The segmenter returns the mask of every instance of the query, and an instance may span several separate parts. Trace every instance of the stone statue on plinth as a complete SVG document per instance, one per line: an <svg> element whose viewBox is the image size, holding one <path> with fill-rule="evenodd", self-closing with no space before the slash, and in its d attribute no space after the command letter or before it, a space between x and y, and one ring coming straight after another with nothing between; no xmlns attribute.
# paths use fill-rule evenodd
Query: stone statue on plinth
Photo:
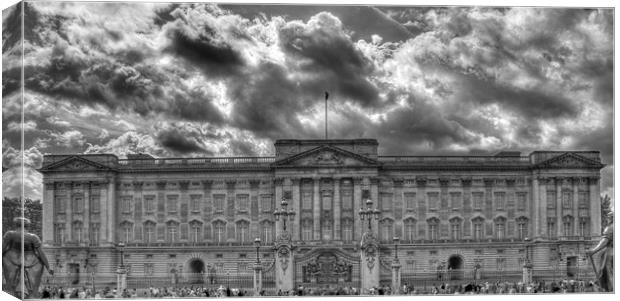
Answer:
<svg viewBox="0 0 620 301"><path fill-rule="evenodd" d="M614 217L612 212L610 212L607 217L609 221L603 232L602 238L596 246L586 252L590 260L600 286L604 290L608 292L614 292L614 272L613 259L614 255L613 236ZM598 255L598 264L593 259L593 255Z"/></svg>
<svg viewBox="0 0 620 301"><path fill-rule="evenodd" d="M3 237L2 258L3 275L5 279L5 287L2 289L19 298L22 298L21 291L24 298L38 298L38 290L44 268L53 276L53 271L49 266L47 258L41 249L41 242L38 236L32 233L27 232L21 228L23 220L24 228L30 225L29 219L17 217L13 220L16 230L6 232ZM21 280L22 266L24 270L23 288ZM22 235L23 239L23 263L22 260Z"/></svg>

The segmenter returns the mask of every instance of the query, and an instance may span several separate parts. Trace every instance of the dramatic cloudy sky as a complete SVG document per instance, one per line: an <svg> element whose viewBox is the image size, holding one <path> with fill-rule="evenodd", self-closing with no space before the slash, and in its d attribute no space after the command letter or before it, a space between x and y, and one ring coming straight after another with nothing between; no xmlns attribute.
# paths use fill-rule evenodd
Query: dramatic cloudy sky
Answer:
<svg viewBox="0 0 620 301"><path fill-rule="evenodd" d="M116 153L120 158L131 152L143 152L158 156L193 156L272 155L275 138L323 138L323 91L329 91L330 138L379 138L381 154L492 154L500 150L600 150L606 167L603 171L603 194L612 192L613 152L613 11L609 9L519 8L463 8L303 6L174 5L135 3L29 3L26 10L25 41L25 181L27 197L41 198L41 176L33 169L40 166L44 153ZM18 64L16 15L10 9L3 12L3 165L11 169L3 175L4 195L17 195L19 132Z"/></svg>

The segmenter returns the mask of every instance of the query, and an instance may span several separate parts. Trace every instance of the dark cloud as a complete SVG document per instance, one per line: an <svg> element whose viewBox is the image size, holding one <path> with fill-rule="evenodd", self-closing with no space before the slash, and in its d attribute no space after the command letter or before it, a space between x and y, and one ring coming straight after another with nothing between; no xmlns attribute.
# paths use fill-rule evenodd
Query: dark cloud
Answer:
<svg viewBox="0 0 620 301"><path fill-rule="evenodd" d="M326 13L320 13L307 24L289 23L280 30L280 45L284 51L291 55L291 59L299 62L302 71L307 72L319 78L323 78L323 87L331 87L364 106L374 106L378 100L378 89L367 77L371 75L374 69L371 61L367 58L355 47L350 38L344 32L338 20L333 15Z"/></svg>
<svg viewBox="0 0 620 301"><path fill-rule="evenodd" d="M168 34L170 39L171 45L165 50L186 59L190 65L198 65L207 76L228 75L236 73L245 64L239 52L223 41L216 41L214 34L214 30L205 26L197 37L191 37L180 28L171 29Z"/></svg>
<svg viewBox="0 0 620 301"><path fill-rule="evenodd" d="M163 146L173 151L173 152L183 154L195 152L201 152L205 151L203 147L194 139L186 136L181 132L175 128L169 128L158 133L156 138L159 143Z"/></svg>

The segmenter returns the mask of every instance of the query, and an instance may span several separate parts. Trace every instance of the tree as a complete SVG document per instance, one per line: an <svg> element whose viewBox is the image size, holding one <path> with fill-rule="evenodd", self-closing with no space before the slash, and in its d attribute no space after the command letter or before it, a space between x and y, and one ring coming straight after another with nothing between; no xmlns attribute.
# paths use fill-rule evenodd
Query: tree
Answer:
<svg viewBox="0 0 620 301"><path fill-rule="evenodd" d="M27 231L35 234L41 238L42 232L42 205L40 201L36 200L25 199L24 204L24 216L30 220L31 224ZM21 201L17 198L10 199L12 198L4 197L2 204L2 230L3 234L10 230L14 230L13 219L17 217L21 217Z"/></svg>
<svg viewBox="0 0 620 301"><path fill-rule="evenodd" d="M611 211L611 199L607 194L603 197L601 197L601 229L603 229L608 225L609 221L607 217L607 216Z"/></svg>

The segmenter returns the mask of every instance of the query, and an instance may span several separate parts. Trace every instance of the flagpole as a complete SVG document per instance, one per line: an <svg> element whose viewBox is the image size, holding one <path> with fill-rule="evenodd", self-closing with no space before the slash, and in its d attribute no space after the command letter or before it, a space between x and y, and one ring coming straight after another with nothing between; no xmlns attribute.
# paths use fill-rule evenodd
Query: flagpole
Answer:
<svg viewBox="0 0 620 301"><path fill-rule="evenodd" d="M325 140L329 139L328 138L328 119L327 102L329 95L329 94L326 90L325 95Z"/></svg>

